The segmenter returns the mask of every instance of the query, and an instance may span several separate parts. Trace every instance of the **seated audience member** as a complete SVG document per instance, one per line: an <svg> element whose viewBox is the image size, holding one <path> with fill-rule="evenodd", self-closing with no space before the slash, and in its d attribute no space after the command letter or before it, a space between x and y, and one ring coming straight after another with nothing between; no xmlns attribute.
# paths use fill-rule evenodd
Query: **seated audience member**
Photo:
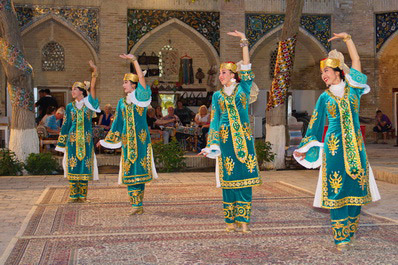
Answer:
<svg viewBox="0 0 398 265"><path fill-rule="evenodd" d="M163 134L164 140L164 142L168 144L170 136L174 130L170 129L173 128L177 127L180 122L179 118L174 113L174 108L169 106L168 111L168 115L165 116L157 120L155 123L157 125L166 133ZM180 134L176 133L177 140L181 141L180 140Z"/></svg>
<svg viewBox="0 0 398 265"><path fill-rule="evenodd" d="M161 106L157 106L155 109L155 115L156 119L159 119L163 117L162 110Z"/></svg>
<svg viewBox="0 0 398 265"><path fill-rule="evenodd" d="M376 113L376 118L375 116L376 124L375 122L376 126L373 128L374 136L375 140L374 143L378 143L378 133L382 133L383 137L383 144L386 144L387 134L387 132L391 130L392 128L392 124L390 120L387 115L383 114L381 110L378 110Z"/></svg>
<svg viewBox="0 0 398 265"><path fill-rule="evenodd" d="M174 113L174 108L172 107L170 107L167 109L169 114L157 120L156 123L157 125L167 127L175 127L180 123L180 119Z"/></svg>
<svg viewBox="0 0 398 265"><path fill-rule="evenodd" d="M104 108L104 114L100 116L98 124L99 126L103 127L106 132L109 131L112 125L113 119L112 120L113 115L112 112L112 108L110 104L106 104Z"/></svg>
<svg viewBox="0 0 398 265"><path fill-rule="evenodd" d="M175 113L179 118L183 126L189 125L191 121L195 114L194 113L194 112L187 107L182 104L184 103L180 100L178 100L177 103L177 108L175 109Z"/></svg>
<svg viewBox="0 0 398 265"><path fill-rule="evenodd" d="M48 117L47 117L46 121L44 125L45 126L50 137L59 135L60 129L62 124L61 121L62 120L65 113L65 112L64 108L59 108L55 113L55 114Z"/></svg>
<svg viewBox="0 0 398 265"><path fill-rule="evenodd" d="M51 116L55 114L56 110L57 110L56 107L52 106L49 106L46 113L42 118L39 123L39 125L43 125L43 127L46 123L46 119Z"/></svg>
<svg viewBox="0 0 398 265"><path fill-rule="evenodd" d="M154 134L158 134L163 136L163 140L164 144L167 144L169 141L169 137L170 133L166 130L162 131L158 125L156 123L157 120L155 114L155 109L153 108L148 108L147 113L147 121L149 129L151 135Z"/></svg>
<svg viewBox="0 0 398 265"><path fill-rule="evenodd" d="M202 128L201 144L200 145L201 148L205 148L206 144L206 140L207 134L209 130L210 124L210 116L208 112L207 108L205 105L201 105L199 109L198 114L196 114L195 118L195 122L198 126Z"/></svg>

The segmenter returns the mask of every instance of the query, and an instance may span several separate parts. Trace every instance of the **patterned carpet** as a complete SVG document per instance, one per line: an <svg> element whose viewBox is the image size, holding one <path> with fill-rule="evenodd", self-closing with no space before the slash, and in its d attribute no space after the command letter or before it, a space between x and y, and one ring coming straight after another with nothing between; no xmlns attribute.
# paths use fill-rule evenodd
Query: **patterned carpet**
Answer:
<svg viewBox="0 0 398 265"><path fill-rule="evenodd" d="M67 188L51 188L46 190L39 204L35 206L33 214L9 255L6 264L274 264L392 264L398 261L398 224L386 219L363 214L356 244L348 253L338 254L335 250L332 239L328 211L312 209L312 195L304 191L280 182L271 182L255 188L253 192L252 234L225 233L222 213L221 190L211 185L147 185L144 204L145 212L142 216L128 216L129 207L126 187L109 187L89 189L90 204L66 204L68 193Z"/></svg>

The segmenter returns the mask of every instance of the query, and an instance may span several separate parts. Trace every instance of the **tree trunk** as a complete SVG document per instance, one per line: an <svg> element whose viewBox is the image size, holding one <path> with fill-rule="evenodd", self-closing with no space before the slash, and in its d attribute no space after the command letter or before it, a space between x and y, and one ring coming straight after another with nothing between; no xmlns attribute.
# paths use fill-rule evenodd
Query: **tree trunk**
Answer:
<svg viewBox="0 0 398 265"><path fill-rule="evenodd" d="M286 104L284 103L267 110L266 115L266 140L272 143L272 151L277 154L275 158L274 165L276 169L281 169L285 168L285 157L286 135L287 134L286 127L286 123L287 119L286 114ZM300 20L304 4L304 0L286 0L286 13L280 41L282 41L295 36L299 33ZM292 65L289 71L288 69L288 77L291 77L293 67ZM274 76L274 81L276 80L277 76ZM289 86L289 82L287 82L287 87ZM294 49L293 51L293 59L294 57Z"/></svg>
<svg viewBox="0 0 398 265"><path fill-rule="evenodd" d="M24 58L22 40L19 26L13 5L10 0L0 0L0 59L6 75L8 91L12 104L12 114L10 140L9 149L15 152L19 160L24 161L29 154L39 152L39 141L35 126L35 122L33 102L33 86L32 71L31 67Z"/></svg>

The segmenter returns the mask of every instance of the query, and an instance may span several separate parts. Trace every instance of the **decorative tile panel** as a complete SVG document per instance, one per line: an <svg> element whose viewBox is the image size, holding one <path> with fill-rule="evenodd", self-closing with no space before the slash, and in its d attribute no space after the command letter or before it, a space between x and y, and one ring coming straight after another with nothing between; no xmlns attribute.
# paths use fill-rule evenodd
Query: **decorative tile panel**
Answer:
<svg viewBox="0 0 398 265"><path fill-rule="evenodd" d="M128 31L127 35L128 47L129 52L135 44L147 33L171 19L175 18L183 22L196 30L209 41L219 53L220 39L220 12L188 11L158 10L151 10L129 9L128 12Z"/></svg>
<svg viewBox="0 0 398 265"><path fill-rule="evenodd" d="M95 8L53 7L42 6L34 5L16 5L15 7L21 30L23 30L28 27L35 22L50 14L58 17L73 28L83 35L97 52L99 48L99 9Z"/></svg>
<svg viewBox="0 0 398 265"><path fill-rule="evenodd" d="M398 27L398 12L391 12L387 13L375 14L376 32L376 52L380 51L381 48L390 36L394 34L397 31Z"/></svg>
<svg viewBox="0 0 398 265"><path fill-rule="evenodd" d="M247 13L246 16L246 35L249 40L251 47L266 34L275 28L283 24L284 20L284 14L251 14ZM330 44L327 40L331 37L331 16L327 15L303 15L300 22L300 26L304 29L315 38L324 46L326 50L330 51Z"/></svg>

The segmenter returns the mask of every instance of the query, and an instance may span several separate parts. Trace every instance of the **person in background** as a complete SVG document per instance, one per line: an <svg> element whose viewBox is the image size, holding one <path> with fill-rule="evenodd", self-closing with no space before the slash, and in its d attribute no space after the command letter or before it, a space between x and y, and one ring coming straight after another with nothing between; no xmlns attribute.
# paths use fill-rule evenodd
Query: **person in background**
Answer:
<svg viewBox="0 0 398 265"><path fill-rule="evenodd" d="M58 104L55 98L51 96L50 91L49 89L41 89L39 92L39 100L35 103L35 107L38 107L38 116L36 120L37 123L39 124L42 119L47 113L47 111L48 107L52 106L56 109L58 108Z"/></svg>
<svg viewBox="0 0 398 265"><path fill-rule="evenodd" d="M155 123L157 125L161 128L162 128L163 132L164 142L165 144L169 142L170 140L170 136L172 133L172 129L170 128L174 128L178 126L179 123L180 125L180 121L177 115L174 114L174 108L172 107L170 107L167 109L169 114L157 120Z"/></svg>
<svg viewBox="0 0 398 265"><path fill-rule="evenodd" d="M383 114L381 110L377 110L375 119L376 121L375 127L373 128L374 136L375 141L373 143L377 144L378 142L378 133L382 133L383 137L383 141L382 144L387 144L386 140L387 138L387 132L391 130L392 128L392 124L390 120L387 115Z"/></svg>
<svg viewBox="0 0 398 265"><path fill-rule="evenodd" d="M175 113L179 118L183 126L189 125L191 121L194 116L195 115L193 111L188 108L189 107L184 106L183 102L180 100L178 100L177 103L177 108L175 109Z"/></svg>
<svg viewBox="0 0 398 265"><path fill-rule="evenodd" d="M49 106L46 111L46 114L43 116L38 125L45 125L46 123L47 118L55 114L56 110L56 107L52 106Z"/></svg>
<svg viewBox="0 0 398 265"><path fill-rule="evenodd" d="M199 110L195 117L195 122L198 126L202 128L201 143L200 147L203 148L207 147L206 146L206 140L207 134L209 130L210 124L210 116L208 112L207 108L205 105L201 105L203 106L200 106Z"/></svg>
<svg viewBox="0 0 398 265"><path fill-rule="evenodd" d="M61 107L62 108L58 108L54 115L49 116L46 120L45 124L44 125L46 128L49 135L50 136L55 136L59 135L60 130L62 123L61 124L64 115L65 113L65 109Z"/></svg>
<svg viewBox="0 0 398 265"><path fill-rule="evenodd" d="M107 132L110 130L113 120L112 108L110 104L106 104L104 108L104 114L100 116L99 120L98 125L104 128L105 132Z"/></svg>
<svg viewBox="0 0 398 265"><path fill-rule="evenodd" d="M156 119L161 119L163 117L162 110L161 106L157 106L155 109L155 113Z"/></svg>

